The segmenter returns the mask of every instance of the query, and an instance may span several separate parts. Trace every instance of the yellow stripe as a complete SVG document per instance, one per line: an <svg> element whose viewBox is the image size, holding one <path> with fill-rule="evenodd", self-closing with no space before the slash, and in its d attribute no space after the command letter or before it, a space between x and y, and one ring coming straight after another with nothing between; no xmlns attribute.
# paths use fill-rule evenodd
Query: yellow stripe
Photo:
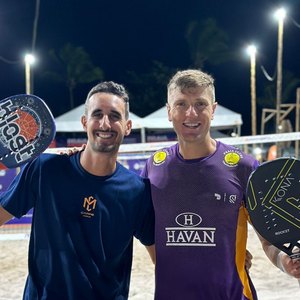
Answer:
<svg viewBox="0 0 300 300"><path fill-rule="evenodd" d="M244 288L243 289L243 293L249 300L253 300L254 299L252 293L249 282L247 274L245 268L246 250L247 238L247 221L249 218L248 212L246 210L243 206L240 207L237 227L236 238L236 257L235 259L238 272L239 276Z"/></svg>

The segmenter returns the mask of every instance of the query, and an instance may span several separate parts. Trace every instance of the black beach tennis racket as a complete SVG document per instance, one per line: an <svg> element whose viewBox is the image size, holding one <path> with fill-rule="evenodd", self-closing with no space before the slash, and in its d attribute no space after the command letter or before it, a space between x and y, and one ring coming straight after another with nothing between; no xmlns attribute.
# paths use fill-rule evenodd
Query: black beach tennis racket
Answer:
<svg viewBox="0 0 300 300"><path fill-rule="evenodd" d="M248 182L246 203L252 224L258 233L269 242L287 254L293 259L300 259L300 161L293 158L280 158L272 161L261 164L251 175Z"/></svg>
<svg viewBox="0 0 300 300"><path fill-rule="evenodd" d="M55 135L55 126L54 119L51 112L43 100L34 95L24 95L23 94L9 97L1 101L0 102L0 168L15 168L27 162L46 150L49 145L52 141Z"/></svg>

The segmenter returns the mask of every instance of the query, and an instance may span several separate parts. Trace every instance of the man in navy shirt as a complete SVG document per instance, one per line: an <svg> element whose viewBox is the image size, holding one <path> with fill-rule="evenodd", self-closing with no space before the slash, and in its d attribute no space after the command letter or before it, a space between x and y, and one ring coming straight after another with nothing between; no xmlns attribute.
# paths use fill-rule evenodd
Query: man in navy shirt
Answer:
<svg viewBox="0 0 300 300"><path fill-rule="evenodd" d="M129 106L127 93L123 86L112 82L101 82L89 92L85 105L85 112L81 119L82 125L88 136L88 141L85 149L71 156L50 154L44 154L24 166L7 191L0 195L0 226L13 217L22 217L29 209L34 208L29 249L29 272L24 292L24 299L72 300L127 299L128 295L132 260L133 237L137 238L145 245L154 261L154 214L150 194L150 187L148 179L144 179L130 171L117 162L118 149L124 137L130 133L132 124L129 119Z"/></svg>

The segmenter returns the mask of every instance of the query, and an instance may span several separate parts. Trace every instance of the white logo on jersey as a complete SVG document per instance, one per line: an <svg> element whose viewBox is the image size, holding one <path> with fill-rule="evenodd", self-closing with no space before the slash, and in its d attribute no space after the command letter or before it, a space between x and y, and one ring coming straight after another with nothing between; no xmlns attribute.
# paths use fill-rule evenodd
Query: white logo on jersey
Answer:
<svg viewBox="0 0 300 300"><path fill-rule="evenodd" d="M228 203L235 204L237 199L237 195L233 194L229 195L229 196L225 193L222 194L222 195L218 193L214 193L214 196L217 201L230 202Z"/></svg>
<svg viewBox="0 0 300 300"><path fill-rule="evenodd" d="M235 195L230 195L229 198L229 202L233 204L237 201L236 200L237 196Z"/></svg>
<svg viewBox="0 0 300 300"><path fill-rule="evenodd" d="M214 194L214 195L216 199L217 200L221 200L221 195L217 193Z"/></svg>
<svg viewBox="0 0 300 300"><path fill-rule="evenodd" d="M197 214L188 212L189 213L183 213L178 215L175 219L176 223L181 226L186 227L194 227L198 225L202 222L202 218Z"/></svg>
<svg viewBox="0 0 300 300"><path fill-rule="evenodd" d="M202 222L202 218L196 213L186 212L187 213L182 213L175 217L175 222L181 227L169 227L165 228L166 232L166 246L216 246L215 241L215 234L216 228L210 227L196 227Z"/></svg>

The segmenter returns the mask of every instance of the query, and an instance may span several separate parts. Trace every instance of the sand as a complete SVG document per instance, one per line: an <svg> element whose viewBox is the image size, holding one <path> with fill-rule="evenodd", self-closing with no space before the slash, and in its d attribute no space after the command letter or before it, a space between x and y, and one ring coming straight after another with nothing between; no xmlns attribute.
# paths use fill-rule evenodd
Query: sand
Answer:
<svg viewBox="0 0 300 300"><path fill-rule="evenodd" d="M271 264L265 256L261 248L260 243L253 230L249 230L249 239L248 248L254 257L251 272L251 276L258 293L259 300L291 300L300 299L300 288L296 280L283 273ZM28 238L21 240L0 240L0 264L1 268L0 275L0 300L16 300L21 299L27 271L27 256ZM130 294L129 300L149 300L153 299L154 280L154 269L147 252L143 246L139 242L135 242L133 267ZM207 300L214 300L212 299L204 299Z"/></svg>

